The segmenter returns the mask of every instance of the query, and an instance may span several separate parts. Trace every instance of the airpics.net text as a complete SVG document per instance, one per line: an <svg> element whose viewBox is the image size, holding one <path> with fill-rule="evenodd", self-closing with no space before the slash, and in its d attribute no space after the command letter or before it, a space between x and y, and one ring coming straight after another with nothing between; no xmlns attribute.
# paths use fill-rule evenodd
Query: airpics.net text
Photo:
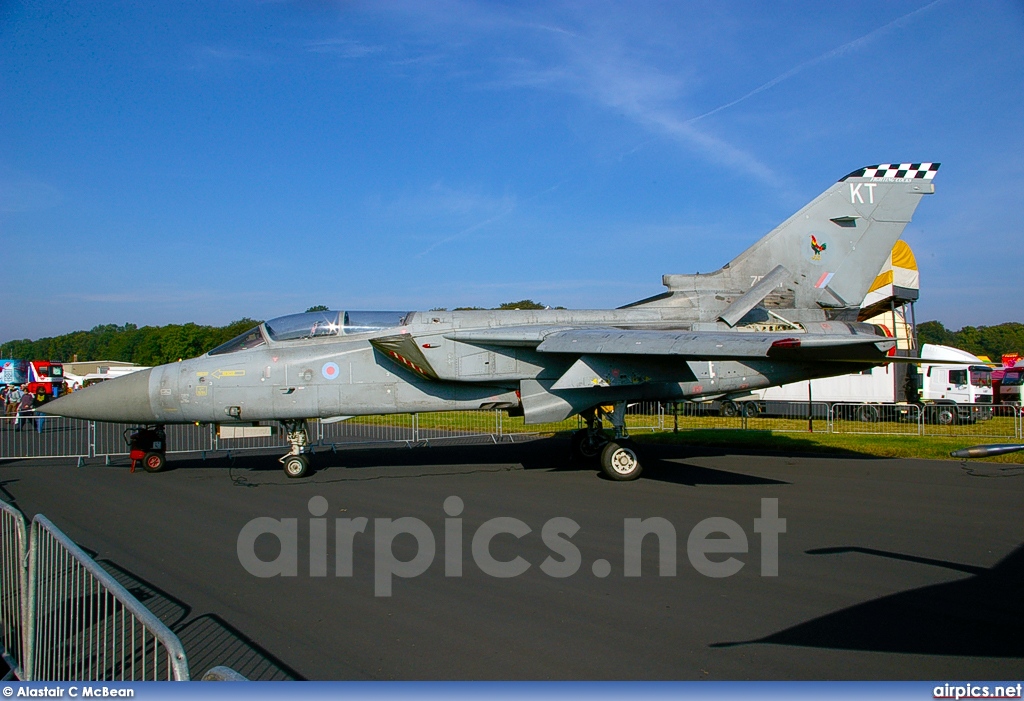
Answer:
<svg viewBox="0 0 1024 701"><path fill-rule="evenodd" d="M373 518L374 595L380 597L392 596L393 578L412 578L427 572L437 555L437 537L424 521L415 517ZM258 517L248 521L238 534L236 546L239 563L251 575L262 578L299 576L299 518ZM725 517L708 517L695 524L686 540L686 555L692 567L703 576L714 578L731 577L747 564L736 556L750 552L746 530L737 522ZM623 519L622 575L629 578L642 576L642 546L649 535L656 541L658 576L675 576L677 572L677 529L668 519L656 517ZM469 538L472 561L482 573L497 578L512 578L523 574L534 565L521 555L499 561L492 553L491 545L496 536L504 534L518 540L532 533L534 528L518 518L503 516L484 521ZM582 528L572 517L553 517L540 528L541 541L550 552L537 567L553 579L574 576L583 565L583 555L572 539ZM777 498L762 498L760 517L753 519L753 532L760 535L760 575L766 577L778 576L779 535L786 532L786 519L779 517ZM443 557L445 577L462 577L464 564L463 501L458 495L444 499ZM316 495L308 501L308 537L309 577L328 576L328 500ZM353 577L353 554L356 537L369 537L366 531L370 521L367 517L334 518L334 577ZM276 558L264 560L257 554L257 541L262 535L276 540L280 547ZM396 556L394 545L398 536L410 536L416 542L415 555L404 561ZM612 564L606 559L597 559L590 565L593 575L601 579L612 574Z"/></svg>

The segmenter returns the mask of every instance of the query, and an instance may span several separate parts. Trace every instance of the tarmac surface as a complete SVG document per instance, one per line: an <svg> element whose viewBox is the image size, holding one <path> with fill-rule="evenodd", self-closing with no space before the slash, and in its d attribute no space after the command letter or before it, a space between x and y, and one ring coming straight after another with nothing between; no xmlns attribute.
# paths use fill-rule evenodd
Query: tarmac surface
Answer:
<svg viewBox="0 0 1024 701"><path fill-rule="evenodd" d="M273 455L196 460L171 457L165 474L129 473L126 463L77 467L67 461L7 461L0 464L0 495L29 516L42 512L116 575L182 637L195 676L216 664L229 664L251 678L386 679L1021 679L1024 661L1024 470L1005 464L734 453L650 445L642 479L619 484L569 462L565 439L541 439L519 444L345 450L316 456L316 472L306 480L288 480ZM432 532L437 554L420 576L392 578L392 596L374 595L385 550L375 557L376 519L419 518ZM244 568L237 554L242 528L256 518L297 519L297 576L256 577ZM700 521L714 517L732 519L746 535L747 552L707 555L712 562L734 557L744 564L732 577L707 577L690 562L689 534ZM664 518L677 533L675 575L659 576L659 539L649 535L643 544L641 576L624 576L624 518ZM495 560L525 559L530 567L516 577L498 578L484 573L471 551L480 524L498 517L518 518L532 530L518 538L505 532L489 543ZM579 549L582 564L570 577L552 577L541 565L563 561L541 534L546 523L558 517L572 519L580 530L561 537ZM764 499L776 499L787 530L778 536L778 576L762 576L762 535L754 531ZM327 500L326 576L310 576L310 500L316 496ZM462 499L462 577L446 576L446 501L450 495ZM369 523L353 540L352 576L336 576L335 520L361 517ZM262 562L273 562L283 549L272 535L260 535L252 549ZM417 539L401 533L390 544L395 560L410 561L417 553Z"/></svg>

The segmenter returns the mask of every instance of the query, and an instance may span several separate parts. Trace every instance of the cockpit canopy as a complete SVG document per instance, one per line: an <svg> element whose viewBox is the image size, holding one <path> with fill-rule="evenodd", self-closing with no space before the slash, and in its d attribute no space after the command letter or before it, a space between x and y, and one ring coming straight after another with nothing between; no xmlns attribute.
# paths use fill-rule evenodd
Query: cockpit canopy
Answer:
<svg viewBox="0 0 1024 701"><path fill-rule="evenodd" d="M209 351L209 355L221 355L254 348L266 344L268 339L273 342L282 342L331 336L349 335L396 327L403 324L409 312L322 311L287 315L270 320Z"/></svg>

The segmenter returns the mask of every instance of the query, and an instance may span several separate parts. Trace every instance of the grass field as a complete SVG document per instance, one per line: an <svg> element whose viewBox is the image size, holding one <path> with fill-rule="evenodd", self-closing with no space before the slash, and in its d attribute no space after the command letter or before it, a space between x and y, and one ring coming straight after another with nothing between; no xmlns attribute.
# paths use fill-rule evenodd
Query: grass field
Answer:
<svg viewBox="0 0 1024 701"><path fill-rule="evenodd" d="M557 423L526 425L522 417L512 417L492 411L425 412L415 415L418 428L422 431L473 433L498 433L499 425L502 433L555 433L560 431L573 430L579 427L579 420L575 417ZM414 415L408 414L357 416L346 420L343 424L352 425L404 428L411 430L414 426Z"/></svg>
<svg viewBox="0 0 1024 701"><path fill-rule="evenodd" d="M953 459L948 455L952 450L983 443L1016 442L1014 419L998 417L971 425L943 426L923 424L924 435L918 435L918 424L883 421L873 423L845 420L836 422L840 433L829 433L826 420L814 420L814 433L809 432L807 418L753 418L705 416L679 416L679 433L674 432L674 417L669 413L660 418L654 414L629 414L626 425L636 440L642 443L677 443L689 445L783 452L846 454L899 458ZM429 437L433 433L471 434L497 434L499 429L502 434L550 434L574 431L582 425L577 416L558 423L526 425L521 417L511 417L491 411L420 413L416 419L422 437ZM412 430L414 418L408 414L354 417L343 423L352 425ZM1024 463L1023 452L985 459L985 461L1017 464Z"/></svg>
<svg viewBox="0 0 1024 701"><path fill-rule="evenodd" d="M849 434L910 437L920 434L927 437L976 438L983 442L1015 442L1015 419L1008 417L998 417L972 424L948 426L928 424L920 426L916 422L836 420L836 435ZM809 433L807 418L761 417L754 418L706 416L679 416L678 429L687 431L704 430L745 430L759 432L790 433ZM496 432L497 426L494 412L482 411L478 412L452 412L420 413L418 417L419 429ZM533 425L526 425L522 417L512 417L502 414L500 424L502 433L549 433L576 429L583 425L580 419L573 417L561 422ZM634 432L652 432L673 431L675 418L669 413L660 417L654 414L626 414L627 429ZM399 419L398 415L379 417L355 417L352 422L368 423L367 419L394 421ZM816 419L813 423L815 433L828 433L828 425L825 419ZM410 415L401 415L403 425L412 426Z"/></svg>
<svg viewBox="0 0 1024 701"><path fill-rule="evenodd" d="M948 455L951 451L979 443L1018 442L1014 440L999 440L977 441L970 437L865 435L819 433L783 433L753 430L739 431L704 430L682 430L678 433L668 432L633 436L638 443L683 444L687 445L781 452L842 454L897 458L917 458L955 460ZM980 461L1018 464L1024 463L1024 451L986 459ZM969 462L980 462L976 459Z"/></svg>

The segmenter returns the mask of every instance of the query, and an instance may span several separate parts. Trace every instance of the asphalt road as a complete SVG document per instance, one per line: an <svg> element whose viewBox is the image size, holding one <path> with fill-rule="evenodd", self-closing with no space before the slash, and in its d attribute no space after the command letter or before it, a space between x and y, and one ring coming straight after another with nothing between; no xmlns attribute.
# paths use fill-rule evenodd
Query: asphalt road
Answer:
<svg viewBox="0 0 1024 701"><path fill-rule="evenodd" d="M166 474L129 473L125 464L77 467L60 461L10 461L0 464L2 490L27 516L44 513L145 600L183 639L194 673L224 662L254 678L363 679L1019 679L1024 665L1024 472L1017 466L905 460L726 454L672 447L651 448L644 478L619 484L568 463L566 440L543 439L517 445L361 449L318 456L318 469L309 480L287 480L273 456L242 456L234 462L172 459ZM432 532L437 554L423 575L394 579L391 597L374 596L382 555L375 557L376 519L419 518ZM245 570L237 553L240 532L254 518L297 519L298 576L259 578ZM733 554L744 566L732 577L708 578L690 563L688 538L698 522L715 517L730 519L744 532L749 551ZM659 549L654 535L644 541L641 577L624 577L624 518L664 518L677 534L675 575L659 576ZM471 554L473 536L484 522L497 517L517 518L533 530L521 537L496 535L489 548L497 561L524 557L530 568L514 578L485 575ZM570 539L583 558L577 573L563 579L546 574L540 564L562 560L542 538L543 525L557 517L571 518L580 528ZM754 527L764 499L776 499L787 530L779 536L778 577L761 576L762 542ZM462 499L463 576L445 577L445 498ZM310 501L315 496L327 500L327 576L310 576ZM366 532L354 536L352 577L335 577L335 519L367 517ZM402 533L390 545L397 560L411 560L418 550L415 537ZM281 549L272 535L258 537L253 550L263 561L273 561Z"/></svg>

